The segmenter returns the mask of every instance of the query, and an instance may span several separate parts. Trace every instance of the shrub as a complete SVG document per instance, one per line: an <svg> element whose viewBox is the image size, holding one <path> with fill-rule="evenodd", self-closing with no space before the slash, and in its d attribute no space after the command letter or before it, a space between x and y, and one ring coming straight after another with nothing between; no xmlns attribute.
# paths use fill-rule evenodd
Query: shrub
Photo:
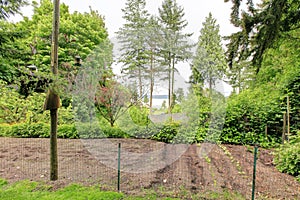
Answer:
<svg viewBox="0 0 300 200"><path fill-rule="evenodd" d="M141 126L145 126L149 124L150 122L149 117L148 119L149 110L148 108L137 106L133 106L129 109L129 113L130 117L135 125Z"/></svg>
<svg viewBox="0 0 300 200"><path fill-rule="evenodd" d="M58 127L58 131L57 131L58 133L57 134L59 138L64 138L75 139L79 138L79 135L77 130L74 124L64 124L59 126Z"/></svg>
<svg viewBox="0 0 300 200"><path fill-rule="evenodd" d="M243 144L248 144L259 143L264 146L268 146L268 142L279 141L282 132L281 128L282 126L281 122L282 118L281 97L280 91L270 85L266 85L253 89L249 89L242 92L238 95L232 95L227 102L227 112L223 129L220 139L222 143ZM265 127L268 126L268 136L265 135Z"/></svg>
<svg viewBox="0 0 300 200"><path fill-rule="evenodd" d="M175 137L177 135L180 124L172 122L167 124L166 124L160 129L158 133L154 134L151 138L152 139L163 142L167 143L171 143L174 142L173 140Z"/></svg>
<svg viewBox="0 0 300 200"><path fill-rule="evenodd" d="M145 139L149 139L153 138L153 136L159 132L163 127L163 125L161 124L151 124L148 126L136 126L128 130L127 131L128 135L133 138Z"/></svg>
<svg viewBox="0 0 300 200"><path fill-rule="evenodd" d="M67 138L71 139L86 138L127 138L130 136L120 129L116 127L108 127L102 128L96 123L92 124L86 123L82 123L80 124L64 124L58 126L57 135L58 138ZM21 123L12 125L6 124L0 124L0 137L12 137L33 138L46 138L50 137L50 125L45 123L30 123L32 124L24 123Z"/></svg>
<svg viewBox="0 0 300 200"><path fill-rule="evenodd" d="M120 129L121 128L115 127L105 127L107 128L103 129L104 135L108 138L127 138L130 136L125 132Z"/></svg>
<svg viewBox="0 0 300 200"><path fill-rule="evenodd" d="M130 136L125 132L120 129L121 128L116 127L112 127L108 126L102 127L97 123L77 123L76 125L76 129L75 128L73 129L77 130L78 138L94 138L92 139L99 138L127 138Z"/></svg>
<svg viewBox="0 0 300 200"><path fill-rule="evenodd" d="M29 123L31 124L26 123L22 123L10 125L6 124L0 124L0 136L5 137L12 137L33 138L46 138L50 137L50 125L45 123L39 122L41 123ZM60 125L62 126L58 126L58 137L61 138L78 138L77 132L74 126L75 125Z"/></svg>
<svg viewBox="0 0 300 200"><path fill-rule="evenodd" d="M276 168L280 171L294 176L298 176L298 180L300 181L300 132L299 132L294 136L290 138L290 143L287 143L281 146L276 152L275 158Z"/></svg>

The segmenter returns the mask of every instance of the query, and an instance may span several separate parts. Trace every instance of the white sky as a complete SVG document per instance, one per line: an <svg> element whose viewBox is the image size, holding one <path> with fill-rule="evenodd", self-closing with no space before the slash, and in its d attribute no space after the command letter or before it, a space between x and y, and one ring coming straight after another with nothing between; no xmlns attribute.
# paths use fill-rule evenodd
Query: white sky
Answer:
<svg viewBox="0 0 300 200"><path fill-rule="evenodd" d="M197 41L202 24L210 11L217 22L220 26L220 34L223 36L228 35L236 30L230 23L229 19L232 5L231 3L224 3L224 0L177 0L178 5L183 6L185 13L185 19L189 22L185 32L190 33L194 33L192 37L193 41ZM82 12L89 12L89 6L91 6L93 10L98 10L100 14L105 17L105 22L110 38L114 37L117 30L121 27L124 22L123 17L122 19L123 14L121 10L125 5L126 0L63 0L59 1L68 5L71 12L77 11ZM146 8L150 14L158 15L158 8L161 7L163 0L146 0L147 6ZM30 16L32 13L32 9L30 7L22 9L25 16ZM19 19L19 17L15 17Z"/></svg>
<svg viewBox="0 0 300 200"><path fill-rule="evenodd" d="M217 19L217 22L220 26L220 31L221 35L228 35L233 32L233 28L229 21L231 3L224 3L224 0L177 0L177 3L184 8L185 14L185 19L189 22L185 32L194 33L193 38L196 41L198 38L202 24L210 11L213 15L213 17ZM65 0L61 0L61 3L66 3L69 7L71 12L76 11L82 12L89 11L89 6L91 6L94 10L98 10L100 14L105 17L105 21L110 37L113 37L115 32L121 27L124 22L122 18L123 14L120 10L125 7L126 0ZM147 6L147 10L152 14L158 15L158 8L161 7L163 0L146 0Z"/></svg>

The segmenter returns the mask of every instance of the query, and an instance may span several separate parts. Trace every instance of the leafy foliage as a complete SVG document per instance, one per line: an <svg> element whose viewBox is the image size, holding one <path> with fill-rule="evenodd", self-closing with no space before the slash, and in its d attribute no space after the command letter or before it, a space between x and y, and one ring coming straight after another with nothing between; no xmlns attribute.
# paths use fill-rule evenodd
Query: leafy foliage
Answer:
<svg viewBox="0 0 300 200"><path fill-rule="evenodd" d="M277 150L275 158L275 161L277 169L282 172L287 173L294 176L298 176L299 179L300 177L300 132L290 138L290 142L283 145Z"/></svg>
<svg viewBox="0 0 300 200"><path fill-rule="evenodd" d="M156 133L150 138L152 139L163 142L168 143L172 143L176 141L172 140L175 138L178 133L179 124L174 122L167 124L163 125L163 127L159 130L160 131Z"/></svg>
<svg viewBox="0 0 300 200"><path fill-rule="evenodd" d="M95 105L97 109L101 116L103 116L110 124L113 127L116 121L122 114L126 108L130 107L132 105L127 105L130 99L130 95L126 89L122 87L119 83L113 80L107 80L104 82L100 83L97 89L95 96Z"/></svg>
<svg viewBox="0 0 300 200"><path fill-rule="evenodd" d="M34 13L31 19L26 17L16 24L1 21L0 32L4 39L2 41L0 36L1 45L0 52L4 59L0 72L0 78L11 84L19 84L21 93L27 95L34 90L32 85L37 85L39 90L47 86L51 81L48 76L50 69L50 63L51 61L49 52L51 51L52 17L53 3L49 0L41 0L39 4L33 0ZM61 15L60 19L59 50L58 54L59 58L59 69L62 78L67 78L71 83L74 78L74 74L69 71L74 68L74 57L79 54L82 59L87 58L97 46L102 44L108 41L108 37L103 18L98 12L91 9L89 13L80 13L76 12L71 14L67 5L61 3L60 7ZM29 66L36 66L39 73L39 80L34 79L26 73L19 69L28 67Z"/></svg>
<svg viewBox="0 0 300 200"><path fill-rule="evenodd" d="M266 85L259 88L243 91L239 95L235 95L231 96L227 103L227 113L223 130L221 137L222 142L228 143L243 144L249 144L260 143L262 146L267 145L272 145L274 141L278 141L281 135L282 131L281 126L282 114L281 109L280 92L271 86ZM267 133L265 133L266 129L267 125Z"/></svg>
<svg viewBox="0 0 300 200"><path fill-rule="evenodd" d="M227 56L231 67L236 58L238 61L251 59L253 65L256 69L256 73L259 72L264 55L267 50L273 47L276 42L276 40L282 36L282 34L296 28L299 28L299 0L281 0L265 1L257 7L255 7L252 0L247 1L247 11L241 11L242 0L232 0L233 4L231 16L231 23L242 30L238 32L234 33L228 38L230 42L228 46ZM229 0L224 1L228 2Z"/></svg>
<svg viewBox="0 0 300 200"><path fill-rule="evenodd" d="M143 107L137 106L133 106L129 108L129 114L133 122L134 123L139 126L145 126L149 125L150 121L148 117L149 111L149 109Z"/></svg>

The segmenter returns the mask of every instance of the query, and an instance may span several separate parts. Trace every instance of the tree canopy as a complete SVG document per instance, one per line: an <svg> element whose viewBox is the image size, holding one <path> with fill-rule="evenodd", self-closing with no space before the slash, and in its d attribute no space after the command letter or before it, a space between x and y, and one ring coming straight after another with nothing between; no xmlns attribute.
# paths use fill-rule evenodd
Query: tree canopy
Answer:
<svg viewBox="0 0 300 200"><path fill-rule="evenodd" d="M0 55L2 58L0 74L0 78L10 84L16 84L22 87L32 87L28 85L31 81L35 86L37 82L32 80L33 76L29 76L27 66L35 66L39 71L34 73L38 79L43 80L49 79L48 75L50 71L50 61L52 25L52 13L53 5L50 0L42 0L38 3L33 1L33 14L31 18L25 17L20 22L14 23L6 21L1 21L1 31L5 34L9 36L16 35L15 37L3 41L0 50ZM62 3L60 6L60 19L59 50L58 54L59 58L59 68L61 75L70 74L70 70L74 68L75 64L75 57L80 56L82 60L88 57L99 46L104 47L108 47L111 55L106 57L108 62L105 64L110 65L109 57L112 57L112 47L109 43L108 36L103 17L96 11L90 8L90 12L82 13L76 12L70 13L68 6ZM24 82L23 86L20 81Z"/></svg>
<svg viewBox="0 0 300 200"><path fill-rule="evenodd" d="M20 8L23 6L28 5L28 0L1 0L0 3L0 20L4 19L8 19L11 15L20 14Z"/></svg>
<svg viewBox="0 0 300 200"><path fill-rule="evenodd" d="M231 16L231 23L241 30L228 36L229 41L227 55L230 68L233 66L234 61L251 60L257 74L259 72L263 58L265 52L276 45L276 40L281 37L283 37L291 30L299 28L300 16L300 0L263 0L261 4L254 5L253 0L247 0L246 6L247 10L242 10L241 6L244 1L242 0L232 0L233 6ZM229 0L225 0L227 3Z"/></svg>
<svg viewBox="0 0 300 200"><path fill-rule="evenodd" d="M191 77L193 84L197 84L198 86L203 87L204 82L208 83L210 90L215 85L216 80L223 80L226 68L226 63L224 51L222 47L221 38L219 31L219 26L215 20L210 12L208 16L203 24L203 27L200 32L200 35L198 41L197 47L196 54L193 60L192 67L192 75Z"/></svg>

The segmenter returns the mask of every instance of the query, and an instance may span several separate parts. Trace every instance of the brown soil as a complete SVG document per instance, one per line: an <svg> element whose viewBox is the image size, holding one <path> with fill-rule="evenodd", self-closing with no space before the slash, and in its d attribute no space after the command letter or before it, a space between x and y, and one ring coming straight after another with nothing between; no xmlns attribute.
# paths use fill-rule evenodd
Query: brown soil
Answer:
<svg viewBox="0 0 300 200"><path fill-rule="evenodd" d="M49 182L49 139L0 138L0 177L6 179L10 182L27 179L37 181L41 181L53 185L53 190L71 183L81 183L85 185L99 184L102 188L116 190L117 184L117 169L118 143L121 143L121 190L126 193L140 193L144 189L150 188L156 190L163 188L167 191L171 191L174 195L184 188L195 193L206 191L221 191L225 189L241 193L247 199L251 198L253 163L253 157L252 148L242 146L209 144L193 145L170 145L149 140L122 139L100 140L58 140L59 164L59 181ZM291 176L278 172L273 164L272 151L259 148L257 164L256 185L256 196L268 199L300 199L300 184Z"/></svg>

